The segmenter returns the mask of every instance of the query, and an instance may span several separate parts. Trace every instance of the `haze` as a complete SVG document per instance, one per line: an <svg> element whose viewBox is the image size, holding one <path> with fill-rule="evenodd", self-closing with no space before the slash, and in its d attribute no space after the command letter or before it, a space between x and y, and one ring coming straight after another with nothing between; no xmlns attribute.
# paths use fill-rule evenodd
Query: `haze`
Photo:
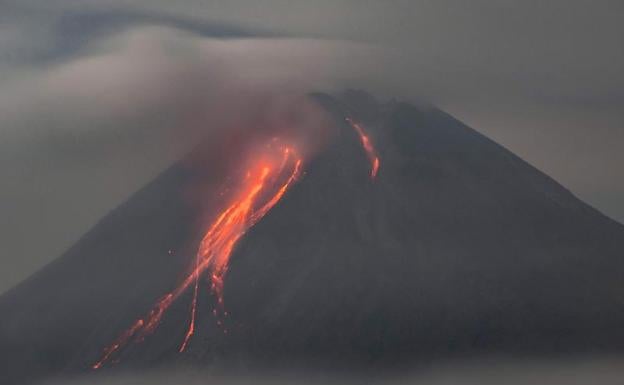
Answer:
<svg viewBox="0 0 624 385"><path fill-rule="evenodd" d="M624 138L624 49L622 45L624 6L620 1L349 1L236 1L207 3L198 1L47 1L21 0L0 4L0 179L0 231L3 249L0 261L0 292L8 289L62 253L96 221L184 153L195 137L211 129L218 111L219 119L236 119L267 92L303 93L314 89L335 90L348 87L366 89L381 97L430 102L443 108L523 157L609 216L624 221L624 157L621 148Z"/></svg>

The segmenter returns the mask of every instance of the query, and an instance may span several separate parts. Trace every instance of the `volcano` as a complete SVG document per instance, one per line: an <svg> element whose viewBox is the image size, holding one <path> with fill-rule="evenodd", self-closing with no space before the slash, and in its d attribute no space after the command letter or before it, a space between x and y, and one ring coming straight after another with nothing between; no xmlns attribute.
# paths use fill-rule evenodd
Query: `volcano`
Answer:
<svg viewBox="0 0 624 385"><path fill-rule="evenodd" d="M380 103L364 92L351 91L339 96L315 94L309 97L332 116L338 129L325 148L305 163L305 169L283 193L253 226L246 227L228 256L227 275L217 296L205 277L191 276L201 284L185 287L158 320L158 328L102 357L113 343L154 308L154 302L171 292L187 277L202 240L200 210L186 196L186 187L207 175L177 163L104 218L62 256L0 298L0 383L24 383L67 373L160 367L179 363L207 367L273 367L297 365L347 368L370 367L382 368L431 360L501 354L548 355L623 351L624 340L624 227L577 199L569 191L504 148L436 108L396 102ZM221 295L226 310L217 311Z"/></svg>

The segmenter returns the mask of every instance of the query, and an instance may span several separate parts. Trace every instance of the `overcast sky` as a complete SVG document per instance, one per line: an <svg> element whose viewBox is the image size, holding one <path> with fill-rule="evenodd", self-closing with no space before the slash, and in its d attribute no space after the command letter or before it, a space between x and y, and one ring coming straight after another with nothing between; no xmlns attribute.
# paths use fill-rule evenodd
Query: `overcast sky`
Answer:
<svg viewBox="0 0 624 385"><path fill-rule="evenodd" d="M330 90L346 87L364 88L381 97L431 101L508 148L564 184L578 196L618 221L624 221L624 5L621 0L515 0L427 0L251 0L247 1L163 0L6 0L0 4L0 242L0 293L62 253L100 218L180 156L193 133L209 128L214 117L224 111L224 101L239 100L245 89Z"/></svg>

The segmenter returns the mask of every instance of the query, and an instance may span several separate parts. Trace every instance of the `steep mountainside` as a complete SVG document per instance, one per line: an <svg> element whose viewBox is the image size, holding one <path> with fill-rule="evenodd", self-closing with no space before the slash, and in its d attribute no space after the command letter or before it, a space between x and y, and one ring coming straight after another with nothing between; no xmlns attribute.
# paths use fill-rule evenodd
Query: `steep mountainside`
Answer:
<svg viewBox="0 0 624 385"><path fill-rule="evenodd" d="M191 293L170 308L153 335L120 351L117 367L156 366L178 361L201 365L285 365L295 362L343 367L362 364L386 365L480 353L550 354L622 350L624 339L624 228L574 197L568 190L503 148L440 110L399 103L380 104L364 93L351 92L337 98L319 94L311 96L334 116L340 130L329 146L306 165L305 175L289 190L284 198L246 235L234 251L224 290L228 316L220 328L211 313L214 299L206 289L200 293L196 334L185 353L177 353L188 324ZM199 177L195 172L177 164L106 217L61 258L0 298L0 383L22 382L59 372L86 371L116 337L177 283L187 268L199 240L197 208L184 198L184 187ZM382 160L377 179L370 179L370 164L355 132L344 119L349 115L365 125Z"/></svg>

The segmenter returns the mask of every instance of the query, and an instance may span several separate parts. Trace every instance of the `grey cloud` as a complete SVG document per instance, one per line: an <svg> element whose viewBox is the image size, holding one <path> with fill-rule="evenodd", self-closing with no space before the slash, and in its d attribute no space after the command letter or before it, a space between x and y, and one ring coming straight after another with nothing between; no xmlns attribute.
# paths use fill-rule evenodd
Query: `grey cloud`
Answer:
<svg viewBox="0 0 624 385"><path fill-rule="evenodd" d="M148 25L133 27L90 42L83 53L74 55L61 62L25 70L13 69L13 77L5 82L0 92L0 178L6 185L0 192L0 209L3 213L0 225L6 257L1 261L7 267L0 270L0 289L8 288L60 254L98 219L186 152L196 142L212 130L240 126L253 126L246 122L259 100L273 111L288 105L274 96L274 90L296 96L329 76L329 66L347 52L366 51L366 47L306 39L239 38L225 40L205 37L176 28Z"/></svg>
<svg viewBox="0 0 624 385"><path fill-rule="evenodd" d="M58 0L8 0L0 6L0 178L8 183L1 193L3 220L0 224L6 251L0 270L0 292L57 255L99 217L177 157L202 124L252 96L276 87L294 92L312 89L366 88L379 96L431 101L490 136L562 182L567 187L612 217L624 221L624 156L620 148L624 140L624 51L621 39L624 34L624 3L617 0L531 1L381 0L269 0L220 2L152 0ZM30 241L33 232L39 242Z"/></svg>

